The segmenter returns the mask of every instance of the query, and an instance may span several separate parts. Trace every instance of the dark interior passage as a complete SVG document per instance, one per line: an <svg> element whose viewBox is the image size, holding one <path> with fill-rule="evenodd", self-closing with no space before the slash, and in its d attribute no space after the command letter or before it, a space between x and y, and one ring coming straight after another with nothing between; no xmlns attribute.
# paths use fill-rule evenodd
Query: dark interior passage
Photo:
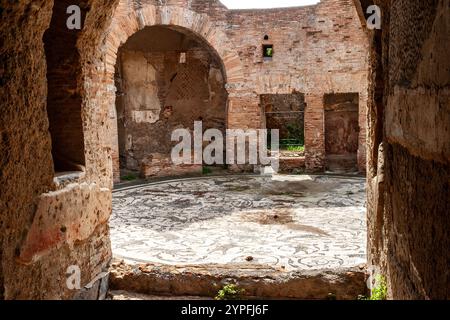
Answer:
<svg viewBox="0 0 450 320"><path fill-rule="evenodd" d="M69 5L77 4L81 10L81 20L83 21L86 11L81 1L55 1L52 18L49 29L44 34L44 42L47 65L47 81L48 85L47 106L47 111L52 142L52 154L55 172L59 173L69 171L83 171L85 162L84 147L84 139L81 110L82 101L79 84L81 72L81 66L80 57L77 46L77 40L81 30L75 29L71 30L66 27L67 14L66 10Z"/></svg>

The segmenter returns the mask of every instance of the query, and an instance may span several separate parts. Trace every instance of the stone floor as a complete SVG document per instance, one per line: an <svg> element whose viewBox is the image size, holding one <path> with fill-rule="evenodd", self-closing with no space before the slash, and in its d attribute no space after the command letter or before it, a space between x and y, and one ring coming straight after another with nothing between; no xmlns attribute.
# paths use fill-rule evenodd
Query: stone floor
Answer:
<svg viewBox="0 0 450 320"><path fill-rule="evenodd" d="M115 257L139 262L175 265L229 264L251 263L276 267L288 270L310 270L356 266L366 262L365 182L363 178L355 177L309 176L252 176L201 177L143 184L116 189L113 195L113 213L110 221L112 246Z"/></svg>
<svg viewBox="0 0 450 320"><path fill-rule="evenodd" d="M127 291L119 290L117 291L110 291L107 300L149 300L153 301L166 300L175 300L179 301L182 300L213 300L213 298L204 297L188 296L164 296L150 295L131 292Z"/></svg>

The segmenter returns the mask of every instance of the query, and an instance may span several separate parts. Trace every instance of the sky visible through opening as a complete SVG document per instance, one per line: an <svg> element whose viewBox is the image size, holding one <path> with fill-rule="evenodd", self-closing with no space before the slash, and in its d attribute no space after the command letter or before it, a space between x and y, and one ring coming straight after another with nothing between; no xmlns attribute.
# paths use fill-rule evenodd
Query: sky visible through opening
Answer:
<svg viewBox="0 0 450 320"><path fill-rule="evenodd" d="M238 9L267 8L290 7L298 6L313 5L319 3L319 0L219 0L229 9Z"/></svg>

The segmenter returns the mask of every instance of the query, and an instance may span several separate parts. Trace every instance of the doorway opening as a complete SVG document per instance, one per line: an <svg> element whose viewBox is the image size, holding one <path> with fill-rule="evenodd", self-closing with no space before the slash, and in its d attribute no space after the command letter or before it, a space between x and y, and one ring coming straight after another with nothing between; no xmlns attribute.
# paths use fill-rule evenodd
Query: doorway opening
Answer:
<svg viewBox="0 0 450 320"><path fill-rule="evenodd" d="M299 173L304 172L305 164L305 128L304 117L306 104L304 93L294 93L292 94L265 94L260 96L261 106L265 116L262 118L265 122L265 126L268 130L275 129L279 129L280 153L280 173ZM271 142L269 130L268 148Z"/></svg>
<svg viewBox="0 0 450 320"><path fill-rule="evenodd" d="M201 164L174 166L171 160L171 150L177 142L171 141L171 135L174 130L183 128L193 132L194 121L202 121L202 130L217 129L224 133L226 129L226 116L227 94L225 87L225 76L220 58L196 35L184 29L171 27L153 26L144 29L134 34L119 50L117 59L115 80L117 89L116 105L117 115L120 167L122 180L131 180L137 177L145 178L169 176L177 176L202 173L205 169Z"/></svg>
<svg viewBox="0 0 450 320"><path fill-rule="evenodd" d="M82 99L79 86L81 71L80 57L77 46L77 40L81 30L69 30L66 26L67 15L66 10L69 5L73 4L73 1L54 1L53 13L49 29L44 34L44 44L47 66L47 83L48 87L47 102L47 111L49 123L49 130L52 142L52 155L56 177L70 173L85 171L85 162L84 139L82 116ZM80 4L83 23L87 10Z"/></svg>
<svg viewBox="0 0 450 320"><path fill-rule="evenodd" d="M325 138L326 160L326 170L338 173L358 173L358 159L359 137L360 128L359 125L359 93L337 93L335 94L326 94L324 97L325 121Z"/></svg>

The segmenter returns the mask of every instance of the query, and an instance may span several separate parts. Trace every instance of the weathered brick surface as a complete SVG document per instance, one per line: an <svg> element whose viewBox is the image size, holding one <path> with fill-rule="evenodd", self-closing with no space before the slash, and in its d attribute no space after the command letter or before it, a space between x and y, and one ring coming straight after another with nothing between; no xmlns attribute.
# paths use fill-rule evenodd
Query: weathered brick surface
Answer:
<svg viewBox="0 0 450 320"><path fill-rule="evenodd" d="M325 127L325 140L326 162L326 167L328 171L343 172L354 172L358 170L359 118L358 108L359 100L358 94L347 93L345 94L329 94L325 95L324 103L325 111L324 117Z"/></svg>
<svg viewBox="0 0 450 320"><path fill-rule="evenodd" d="M111 189L113 182L113 166L118 155L117 126L115 112L115 86L114 77L118 48L132 35L146 26L167 25L185 28L203 38L209 46L215 50L223 63L228 94L227 127L232 128L260 128L262 123L259 94L267 94L300 92L305 94L308 105L305 116L307 152L305 165L311 170L320 170L324 167L323 94L334 92L356 92L363 96L367 85L366 60L367 44L354 7L349 0L324 0L318 6L290 9L229 11L216 0L167 0L165 5L159 5L161 1L75 0L71 3L81 5L86 13L82 30L65 38L65 32L55 32L56 37L49 46L66 46L66 40L78 49L75 57L67 57L74 65L62 79L60 74L48 89L61 90L58 81L69 83L67 94L76 99L54 99L54 103L63 102L80 108L74 111L77 119L81 116L82 138L79 123L73 126L78 130L71 137L77 141L65 151L75 152L79 161L83 155L70 149L81 150L80 146L84 144L84 173L72 182L80 187L95 184L98 190ZM77 264L82 270L82 286L88 284L107 266L110 255L108 224L93 216L107 217L111 211L109 197L100 197L103 203L97 203L93 196L85 200L78 192L72 192L67 184L58 185L53 182L54 172L47 112L46 58L42 39L45 31L51 26L52 8L53 1L27 0L14 2L1 0L1 85L2 107L0 126L1 151L0 156L0 232L0 295L8 299L21 298L68 298L76 296L76 292L68 290L65 285L67 266ZM76 225L77 221L85 222L81 236L62 237L61 220L45 217L45 230L54 230L49 233L56 237L41 248L35 243L28 242L40 233L35 218L50 212L58 213L65 225ZM272 61L262 61L262 43L274 44L275 55ZM31 252L31 263L19 261L20 252ZM68 197L67 201L58 199L60 191ZM54 60L49 66L55 66L55 76L59 69ZM55 50L55 60L62 50ZM49 201L40 202L41 197L47 197ZM85 209L89 216L81 218ZM269 40L264 42L263 38L267 33ZM53 207L62 203L61 209ZM365 113L361 110L361 122Z"/></svg>
<svg viewBox="0 0 450 320"><path fill-rule="evenodd" d="M290 93L294 90L305 94L306 166L311 170L323 170L325 158L323 96L328 93L354 92L360 96L360 124L366 120L365 101L369 103L367 131L361 125L358 154L359 167L363 166L365 154L364 139L367 132L369 143L367 148L369 188L368 196L369 258L388 277L390 295L395 298L448 298L449 196L449 116L448 0L377 0L383 11L382 30L372 34L370 89L366 93L367 79L365 70L367 42L350 0L324 0L318 5L299 9L247 10L229 11L217 1L197 0L168 0L164 6L158 6L159 1L89 0L83 30L77 36L76 43L79 53L74 71L66 74L75 97L81 97L81 115L84 140L85 174L74 183L91 185L95 183L99 189L112 187L113 157L117 142L115 118L115 89L114 76L117 50L133 33L147 25L169 24L187 28L205 39L222 60L227 78L229 127L259 127L262 123L259 101L259 94ZM47 111L46 61L43 39L44 32L51 26L53 1L29 0L12 2L3 0L0 24L2 111L0 115L0 214L0 298L70 298L76 295L65 287L65 273L68 265L78 264L82 270L82 285L87 284L105 268L110 253L108 226L88 215L86 228L74 243L62 239L38 252L33 263L21 263L18 257L32 237L28 230L36 230L37 209L42 197L48 197L49 209L40 207L39 214L54 212L58 190L71 198L58 212L68 224L79 221L83 209L97 206L88 199L78 210L64 206L82 200L81 196L52 181L54 174ZM262 43L273 44L275 54L272 61L262 61ZM108 216L110 203L106 200L101 206L101 216ZM357 14L361 18L368 1L355 1L362 10ZM60 223L51 224L50 215L45 225L50 229L61 228ZM269 41L262 40L267 33ZM59 43L64 46L64 36Z"/></svg>
<svg viewBox="0 0 450 320"><path fill-rule="evenodd" d="M53 178L55 174L52 157L48 115L46 111L47 101L46 62L43 39L44 33L51 25L53 1L1 1L0 37L2 45L0 53L2 80L0 86L1 103L0 124L0 265L0 298L13 299L52 299L71 298L75 293L66 287L66 268L71 265L78 265L82 271L82 285L89 283L96 275L106 268L111 254L110 250L108 226L105 221L110 213L110 199L103 197L86 199L79 193L68 190L66 184L55 184ZM80 110L85 141L86 173L79 181L89 183L99 182L98 188L110 188L108 154L100 142L99 137L108 137L102 133L104 118L96 116L102 112L94 108L84 108ZM90 49L80 53L75 73L69 71L65 77L54 80L55 87L64 88L61 82L66 81L68 91L74 96L85 97L85 87L82 83L82 71L87 69L86 53L93 60L96 52L93 43L99 39L99 30L106 27L114 1L89 1L91 10L87 15L83 32L76 37ZM78 221L84 224L79 237L69 228ZM58 46L65 46L65 34L56 32ZM39 234L51 238L48 242L39 240L26 243ZM95 99L89 101L84 100L78 107L95 104ZM21 253L30 252L29 259L18 259ZM69 231L70 236L66 239L62 230ZM91 208L83 218L83 208ZM102 79L101 75L95 74L95 80ZM60 193L66 195L58 200ZM74 5L81 1L72 1Z"/></svg>
<svg viewBox="0 0 450 320"><path fill-rule="evenodd" d="M325 167L325 146L324 123L323 94L312 94L306 95L305 99L307 106L305 112L305 158L306 168L310 171L322 171Z"/></svg>
<svg viewBox="0 0 450 320"><path fill-rule="evenodd" d="M106 52L106 70L111 77L115 65L118 48L133 34L146 26L157 25L174 25L188 29L202 36L222 59L225 71L229 96L228 128L260 128L262 124L262 116L258 96L262 94L288 94L297 92L322 96L327 93L339 93L352 92L360 94L360 130L358 154L358 166L361 171L365 171L365 131L367 91L367 71L368 41L359 21L355 7L351 1L343 0L325 0L316 6L282 9L258 10L228 10L216 1L168 1L166 6L160 7L153 1L140 1L138 6L130 2L122 1L117 8L102 51ZM307 168L311 171L320 171L324 169L323 150L323 119L312 116L314 124L306 125L305 134L310 142L306 155ZM273 59L269 61L263 59L262 44L273 44L275 53ZM320 115L324 103L316 103L309 107L310 114ZM270 38L264 41L266 35Z"/></svg>
<svg viewBox="0 0 450 320"><path fill-rule="evenodd" d="M387 278L390 297L397 299L448 299L450 295L449 259L450 235L448 231L449 222L450 140L450 102L449 98L450 64L448 57L449 36L448 23L450 16L448 0L423 1L417 0L398 0L394 1L374 1L381 6L383 14L382 30L372 34L370 99L369 103L368 186L368 241L369 263L376 267L375 272L384 274Z"/></svg>
<svg viewBox="0 0 450 320"><path fill-rule="evenodd" d="M172 132L177 129L186 129L192 133L195 121L202 121L202 130L219 129L224 135L226 124L226 108L227 96L221 63L210 48L201 45L201 39L187 31L179 32L160 27L155 27L138 32L120 48L119 61L117 62L115 79L117 90L116 102L118 130L114 135L119 136L119 147L122 169L138 171L144 177L159 175L179 174L189 169L185 167L177 170L176 165L169 163L172 149L179 141L172 141ZM115 164L114 179L120 180L119 166ZM181 53L184 52L184 62L180 63ZM152 161L163 157L165 161ZM119 161L118 157L113 155L114 161ZM198 168L193 169L198 172Z"/></svg>

